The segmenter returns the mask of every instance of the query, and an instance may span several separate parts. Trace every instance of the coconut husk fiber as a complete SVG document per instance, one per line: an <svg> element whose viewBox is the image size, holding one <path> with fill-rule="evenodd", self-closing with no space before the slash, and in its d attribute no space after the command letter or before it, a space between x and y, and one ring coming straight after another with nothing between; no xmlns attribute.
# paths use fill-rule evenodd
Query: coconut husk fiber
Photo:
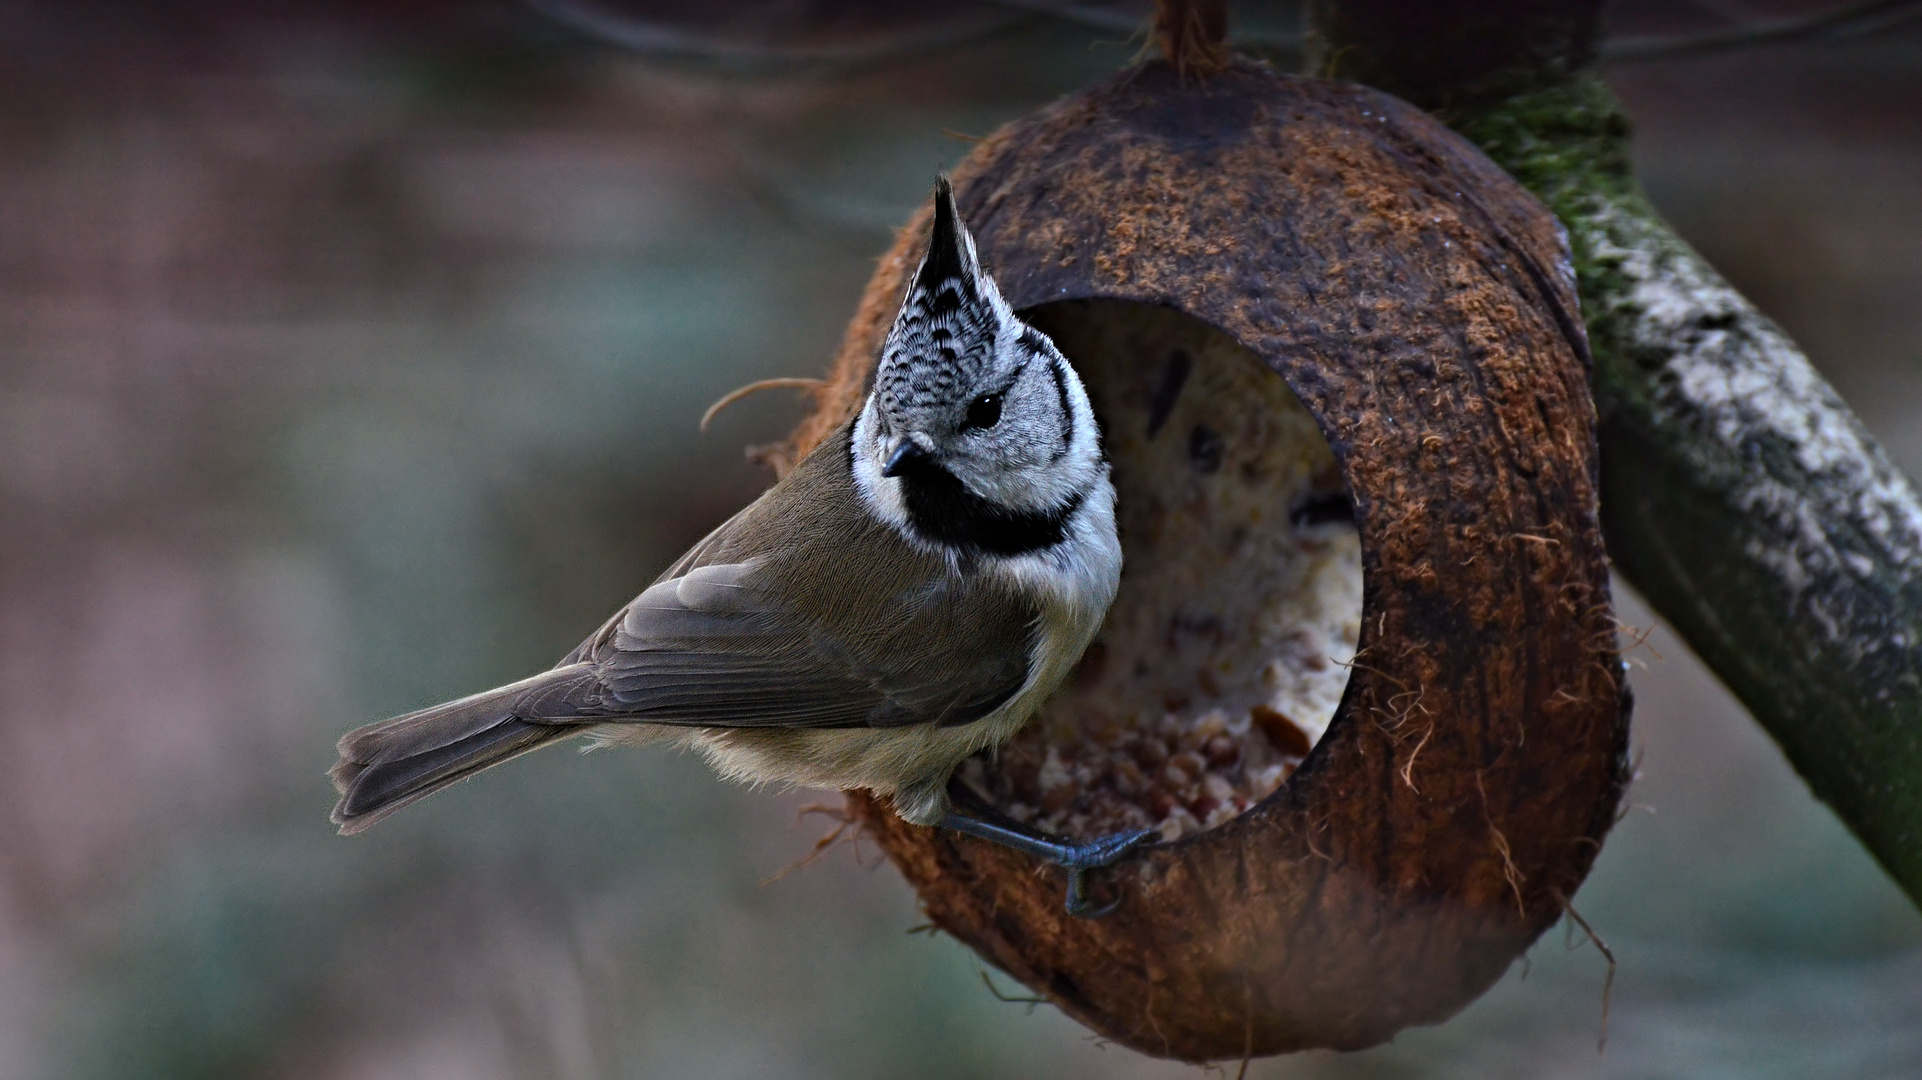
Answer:
<svg viewBox="0 0 1922 1080"><path fill-rule="evenodd" d="M1615 818L1624 783L1628 715L1597 513L1595 421L1571 266L1555 219L1519 186L1433 118L1382 93L1239 65L1201 80L1150 62L1013 123L980 144L953 175L961 210L1008 301L1054 333L1105 411L1129 563L1108 629L1069 688L1032 730L1033 750L1081 761L1129 739L1127 712L1104 704L1102 733L1054 714L1104 692L1112 704L1134 686L1177 687L1140 710L1156 717L1228 716L1219 760L1232 761L1253 730L1237 667L1282 664L1234 621L1181 610L1186 589L1231 598L1271 595L1278 570L1266 530L1321 528L1284 505L1215 521L1231 482L1267 500L1260 443L1284 438L1248 418L1298 408L1330 467L1302 483L1346 495L1361 581L1345 687L1318 740L1272 739L1285 781L1187 805L1194 827L1094 875L1097 895L1122 901L1099 921L1064 914L1060 873L986 842L901 823L883 802L855 793L851 808L918 892L931 921L1101 1035L1150 1054L1195 1061L1377 1044L1408 1025L1440 1022L1480 994L1564 911ZM881 260L797 452L855 412L926 235L924 212ZM1221 379L1194 381L1166 435L1126 410L1172 361L1157 352L1185 334L1224 338L1183 363L1245 365ZM1211 672L1169 672L1188 645L1133 630L1152 606L1201 626ZM1003 759L974 767L982 790L1005 804L1020 787ZM1142 455L1163 444L1193 463L1194 477L1159 480ZM1176 526L1222 543L1155 544ZM1068 800L1051 820L1096 820Z"/></svg>

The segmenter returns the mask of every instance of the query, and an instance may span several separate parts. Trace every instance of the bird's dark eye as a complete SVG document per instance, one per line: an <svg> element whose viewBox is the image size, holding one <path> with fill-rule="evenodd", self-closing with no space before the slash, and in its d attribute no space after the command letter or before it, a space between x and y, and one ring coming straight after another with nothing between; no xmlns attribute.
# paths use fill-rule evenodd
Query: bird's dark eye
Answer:
<svg viewBox="0 0 1922 1080"><path fill-rule="evenodd" d="M1000 394L989 394L975 399L968 407L965 419L965 426L969 428L987 429L993 427L1001 417L1002 409L1002 399Z"/></svg>

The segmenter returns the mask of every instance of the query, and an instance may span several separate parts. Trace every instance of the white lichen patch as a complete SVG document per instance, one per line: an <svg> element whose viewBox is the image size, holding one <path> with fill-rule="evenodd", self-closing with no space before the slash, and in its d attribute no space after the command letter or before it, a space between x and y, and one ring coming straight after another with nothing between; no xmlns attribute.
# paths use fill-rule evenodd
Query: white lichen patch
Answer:
<svg viewBox="0 0 1922 1080"><path fill-rule="evenodd" d="M1815 620L1835 643L1860 648L1833 611L1848 607L1846 598L1821 595L1845 581L1871 578L1883 567L1909 574L1922 571L1922 498L1794 343L1638 202L1621 206L1612 197L1598 196L1573 224L1595 263L1621 276L1625 285L1603 301L1633 359L1656 364L1651 403L1668 431L1687 432L1699 475L1725 487L1727 503L1754 524L1743 553L1780 580L1798 612Z"/></svg>
<svg viewBox="0 0 1922 1080"><path fill-rule="evenodd" d="M1332 450L1295 394L1251 353L1217 330L1167 309L1095 301L1051 306L1033 316L1076 364L1095 402L1114 469L1125 561L1121 593L1098 640L1069 686L988 767L974 762L963 775L1016 818L1060 834L1085 836L1155 825L1167 840L1223 823L1279 788L1326 729L1346 684L1359 633L1362 591L1360 548Z"/></svg>

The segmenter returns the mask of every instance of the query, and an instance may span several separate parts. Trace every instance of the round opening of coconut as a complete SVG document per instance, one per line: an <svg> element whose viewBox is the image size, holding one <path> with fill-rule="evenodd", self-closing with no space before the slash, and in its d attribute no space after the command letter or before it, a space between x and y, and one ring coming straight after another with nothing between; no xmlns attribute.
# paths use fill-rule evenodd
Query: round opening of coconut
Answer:
<svg viewBox="0 0 1922 1080"><path fill-rule="evenodd" d="M1625 777L1627 714L1597 515L1594 416L1570 264L1555 219L1472 147L1421 112L1374 91L1240 67L1199 80L1150 63L1016 122L980 144L954 175L958 205L1005 296L1075 364L1100 417L1115 484L1125 569L1107 624L1068 684L1014 742L963 767L961 778L1009 817L1076 838L1153 825L1163 839L1091 877L1096 900L1119 902L1100 920L1064 913L1060 872L997 845L900 822L883 801L852 795L853 810L918 892L932 921L1105 1037L1153 1054L1201 1062L1315 1047L1358 1048L1451 1015L1487 988L1565 910L1614 819ZM796 436L803 451L855 411L927 234L926 215L906 229L868 288L817 414Z"/></svg>
<svg viewBox="0 0 1922 1080"><path fill-rule="evenodd" d="M1023 312L1076 364L1098 413L1117 491L1118 528L1125 538L1124 589L1073 679L1027 729L993 756L964 765L962 778L1015 819L1056 834L1091 837L1153 827L1167 843L1220 825L1270 796L1299 767L1334 716L1354 658L1362 610L1360 546L1347 493L1332 448L1287 384L1231 336L1179 310L1110 299L1050 303ZM1258 573L1222 573L1239 565Z"/></svg>

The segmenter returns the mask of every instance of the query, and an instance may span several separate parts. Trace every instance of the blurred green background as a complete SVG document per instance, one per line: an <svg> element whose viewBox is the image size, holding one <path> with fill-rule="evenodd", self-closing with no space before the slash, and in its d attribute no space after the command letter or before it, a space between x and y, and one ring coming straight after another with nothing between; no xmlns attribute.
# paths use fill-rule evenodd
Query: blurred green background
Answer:
<svg viewBox="0 0 1922 1080"><path fill-rule="evenodd" d="M1141 43L1063 20L1031 19L902 62L746 75L636 56L512 3L219 5L90 1L12 4L0 12L0 972L0 1077L39 1078L1181 1077L1199 1071L1103 1045L1050 1009L997 1001L969 952L921 933L913 897L872 850L843 847L771 885L832 823L799 813L818 796L724 787L692 758L649 752L538 755L424 804L352 842L326 825L333 740L349 726L518 677L557 659L692 540L770 482L741 448L780 440L801 413L791 392L760 394L697 433L702 407L744 381L821 371L890 232L981 133L1132 60ZM1576 903L1620 958L1606 1055L1596 1053L1605 965L1580 935L1552 931L1497 988L1454 1020L1360 1054L1314 1053L1254 1063L1262 1078L1922 1077L1922 919L1669 631L1635 652L1637 807L1619 826ZM1922 32L1619 67L1609 79L1639 119L1638 163L1657 203L1735 282L1797 337L1913 475L1922 456ZM856 42L921 26L901 5L771 3L627 5L729 42ZM1686 30L1707 16L1689 5L1635 2L1610 9L1624 31ZM941 18L1004 17L1005 6L957 4ZM1804 11L1810 3L1756 1L1742 11ZM1653 623L1624 588L1623 619Z"/></svg>

